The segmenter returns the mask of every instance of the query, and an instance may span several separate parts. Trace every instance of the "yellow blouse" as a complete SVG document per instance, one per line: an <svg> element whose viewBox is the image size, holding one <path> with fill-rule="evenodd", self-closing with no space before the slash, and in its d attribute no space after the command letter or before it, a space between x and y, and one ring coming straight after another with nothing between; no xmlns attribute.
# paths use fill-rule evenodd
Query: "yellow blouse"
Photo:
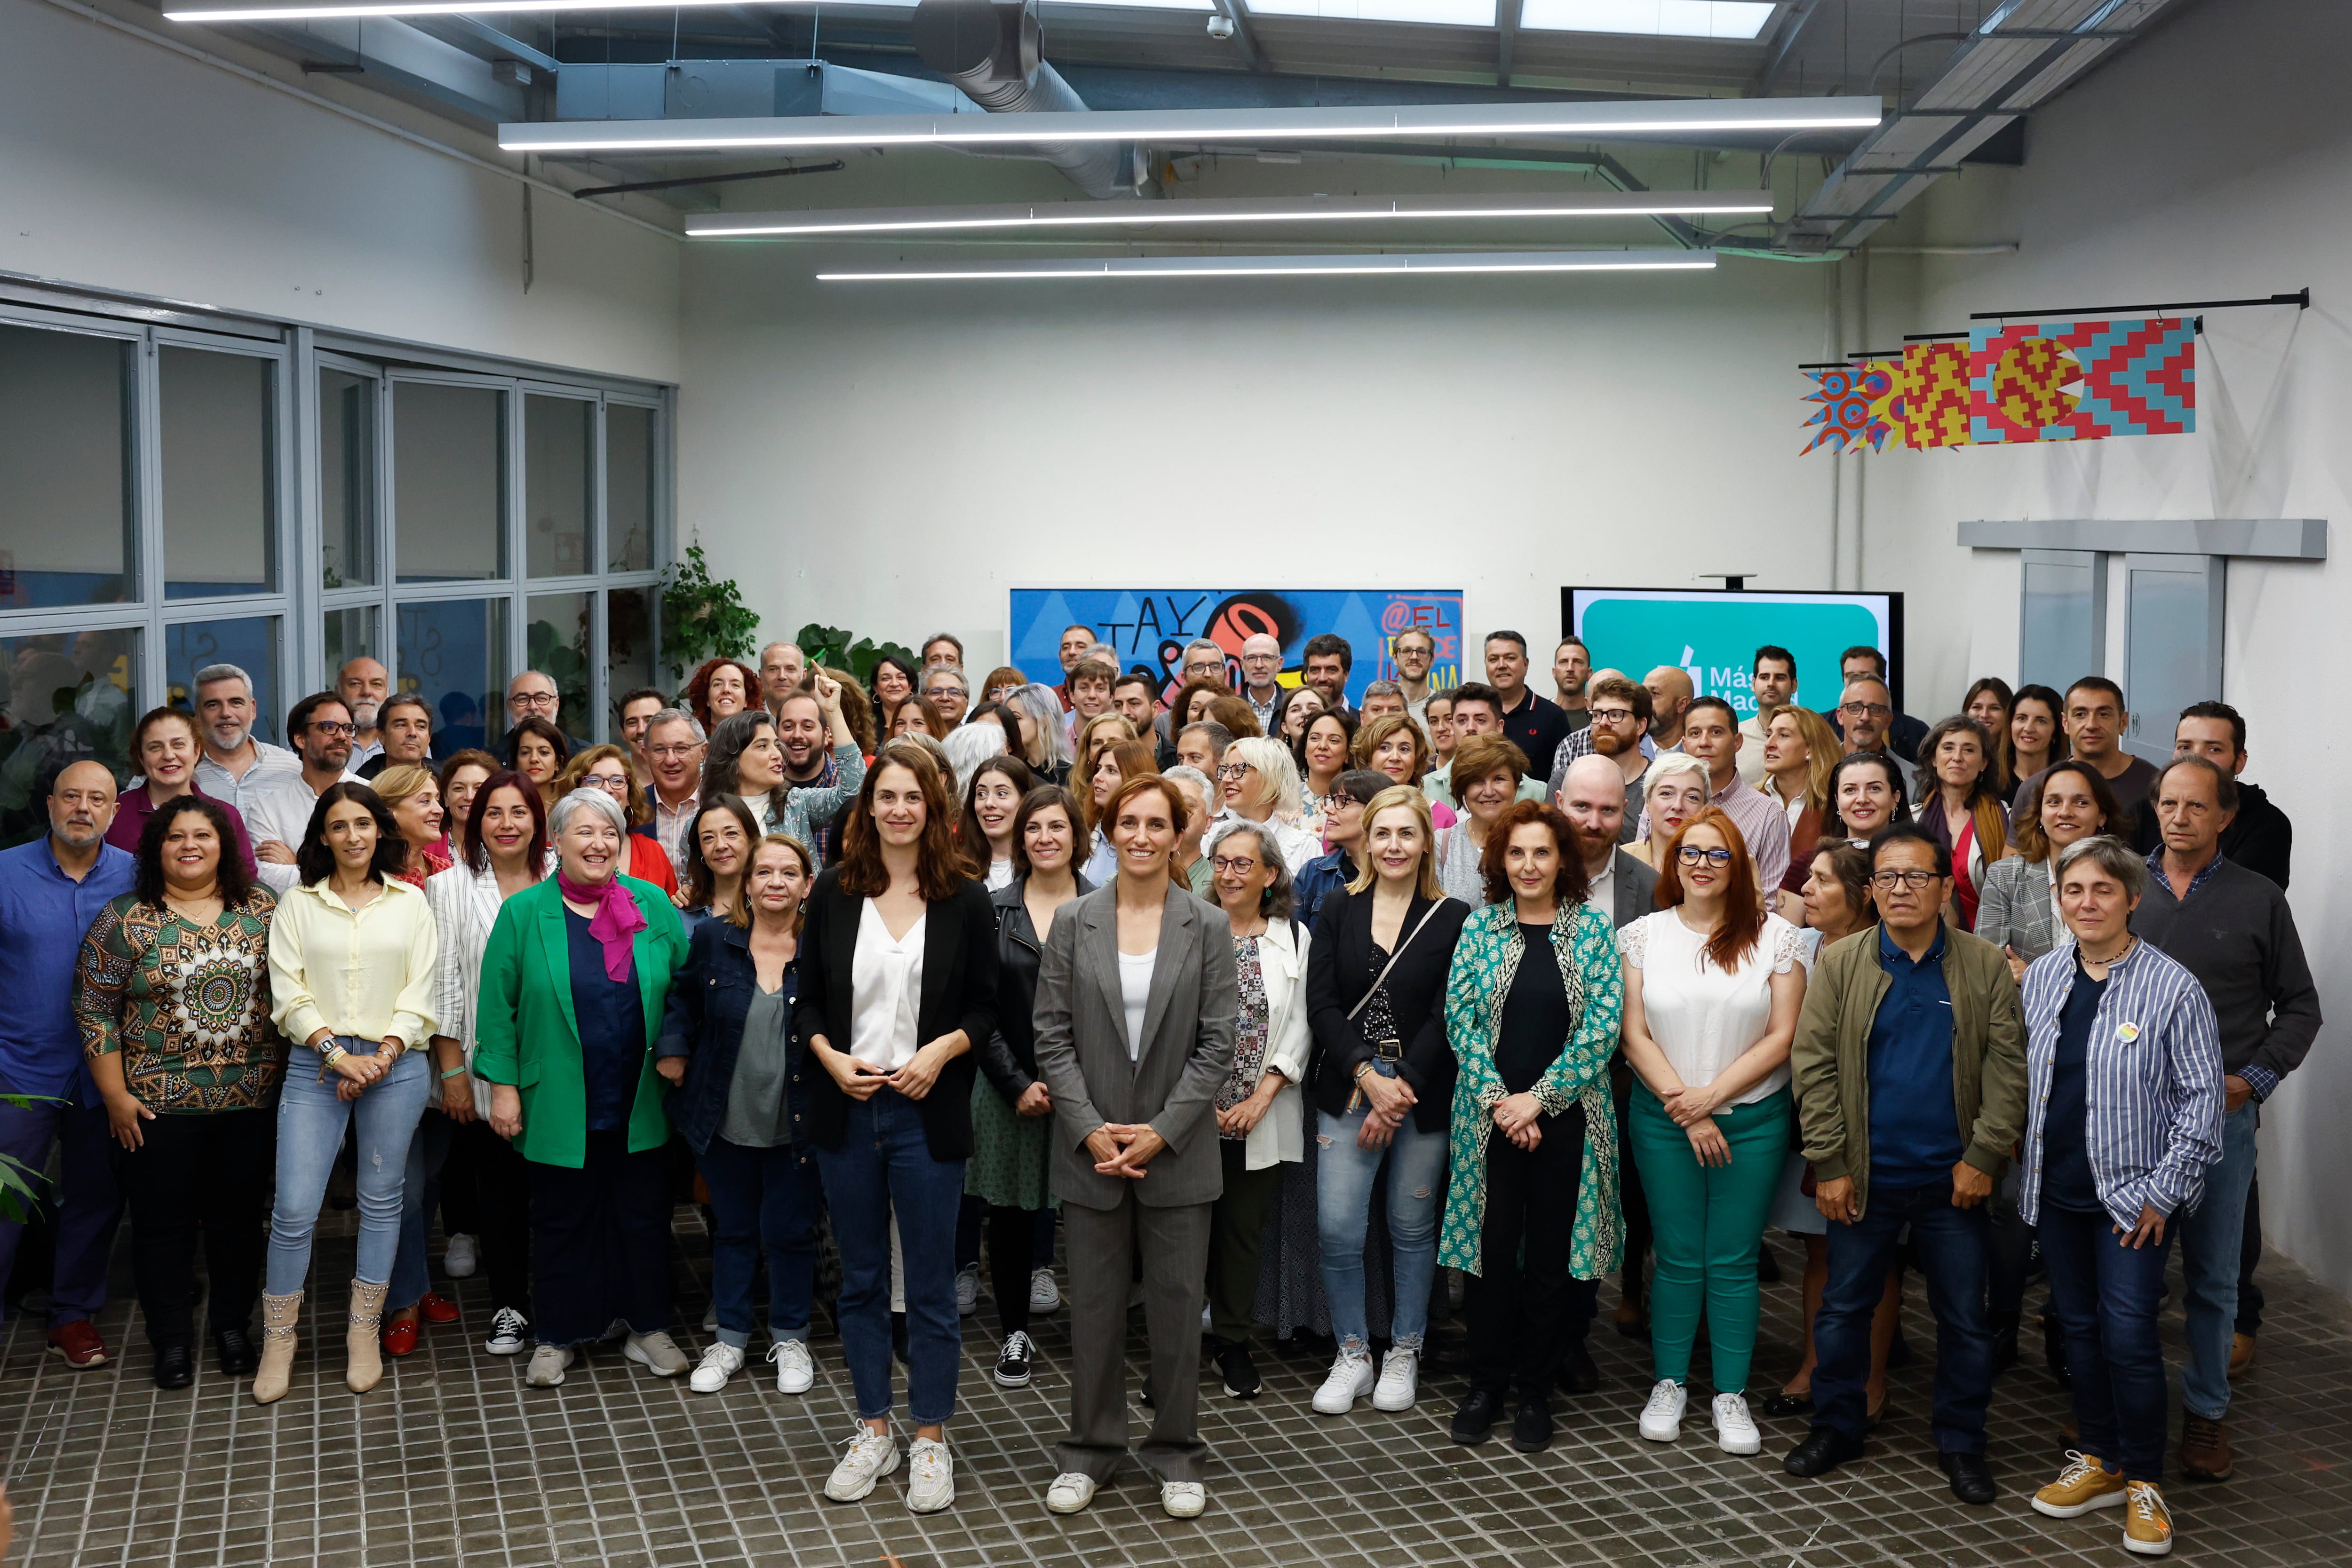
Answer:
<svg viewBox="0 0 2352 1568"><path fill-rule="evenodd" d="M435 1026L434 981L438 932L424 893L397 878L388 880L375 897L355 913L322 882L290 889L281 895L271 925L268 947L273 1020L290 1043L304 1044L320 1030L372 1040L397 1038L406 1048L423 1047Z"/></svg>

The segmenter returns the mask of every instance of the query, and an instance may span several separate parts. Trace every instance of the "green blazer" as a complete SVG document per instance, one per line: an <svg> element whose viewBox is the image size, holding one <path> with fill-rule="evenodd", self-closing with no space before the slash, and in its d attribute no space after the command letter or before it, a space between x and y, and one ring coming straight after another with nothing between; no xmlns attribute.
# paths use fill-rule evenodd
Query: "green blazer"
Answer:
<svg viewBox="0 0 2352 1568"><path fill-rule="evenodd" d="M484 951L477 1011L474 1074L490 1082L520 1089L523 1126L515 1145L529 1161L578 1169L583 1166L586 1132L584 1072L572 992L564 904L551 875L504 902ZM628 1148L633 1152L658 1147L668 1140L670 1128L663 1105L667 1086L656 1072L653 1042L657 1037L672 973L686 958L688 942L680 917L666 895L652 883L624 875L621 879L648 922L634 939L635 973L642 994L647 1044L628 1125Z"/></svg>

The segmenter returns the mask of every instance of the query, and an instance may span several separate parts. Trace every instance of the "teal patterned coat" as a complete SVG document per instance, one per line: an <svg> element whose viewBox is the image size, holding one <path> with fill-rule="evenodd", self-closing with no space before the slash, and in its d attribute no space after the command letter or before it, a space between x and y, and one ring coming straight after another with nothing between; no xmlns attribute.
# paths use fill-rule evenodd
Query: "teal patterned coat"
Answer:
<svg viewBox="0 0 2352 1568"><path fill-rule="evenodd" d="M1608 1068L1618 1043L1623 980L1611 921L1581 903L1557 912L1550 939L1577 1027L1563 1053L1532 1089L1545 1113L1557 1115L1581 1103L1587 1124L1570 1249L1571 1273L1578 1279L1597 1280L1616 1269L1622 1225L1618 1197L1617 1139ZM1491 1111L1507 1094L1494 1061L1503 1009L1527 946L1510 902L1478 907L1465 924L1454 956L1445 998L1445 1026L1460 1067L1451 1114L1450 1178L1440 1245L1440 1264L1479 1274L1488 1138L1496 1133Z"/></svg>

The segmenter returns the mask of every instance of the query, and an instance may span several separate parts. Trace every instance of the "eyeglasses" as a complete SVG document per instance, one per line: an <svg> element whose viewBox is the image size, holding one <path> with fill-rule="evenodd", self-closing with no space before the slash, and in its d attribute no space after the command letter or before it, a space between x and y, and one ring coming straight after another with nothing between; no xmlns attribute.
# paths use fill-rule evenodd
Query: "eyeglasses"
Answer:
<svg viewBox="0 0 2352 1568"><path fill-rule="evenodd" d="M1212 859L1213 871L1220 874L1230 873L1245 876L1256 869L1259 863L1255 858L1218 856Z"/></svg>
<svg viewBox="0 0 2352 1568"><path fill-rule="evenodd" d="M1877 872L1870 879L1873 885L1884 891L1894 891L1899 888L1917 891L1940 879L1935 872L1920 870Z"/></svg>
<svg viewBox="0 0 2352 1568"><path fill-rule="evenodd" d="M356 733L356 725L346 721L311 720L308 727L313 731L326 737L351 736Z"/></svg>
<svg viewBox="0 0 2352 1568"><path fill-rule="evenodd" d="M1359 808L1361 803L1348 796L1335 793L1326 798L1325 808L1327 813Z"/></svg>
<svg viewBox="0 0 2352 1568"><path fill-rule="evenodd" d="M695 743L650 746L646 748L649 756L667 758L681 758L691 755L697 747Z"/></svg>
<svg viewBox="0 0 2352 1568"><path fill-rule="evenodd" d="M553 709L559 701L558 693L550 692L546 693L523 693L510 694L507 700L510 709L517 709L528 707Z"/></svg>
<svg viewBox="0 0 2352 1568"><path fill-rule="evenodd" d="M1731 852L1726 848L1706 848L1687 844L1677 849L1677 859L1682 865L1696 867L1703 863L1720 868L1727 865L1733 858Z"/></svg>
<svg viewBox="0 0 2352 1568"><path fill-rule="evenodd" d="M1843 703L1838 711L1844 714L1861 716L1885 717L1893 711L1888 705L1853 702Z"/></svg>
<svg viewBox="0 0 2352 1568"><path fill-rule="evenodd" d="M966 689L960 686L944 684L934 684L927 689L926 695L933 697L946 695L960 697L967 695Z"/></svg>
<svg viewBox="0 0 2352 1568"><path fill-rule="evenodd" d="M1631 720L1635 716L1633 709L1626 707L1603 707L1595 706L1589 710L1591 718L1596 721L1613 723L1620 723Z"/></svg>
<svg viewBox="0 0 2352 1568"><path fill-rule="evenodd" d="M1221 779L1240 779L1249 772L1254 771L1253 766L1245 762L1221 763L1216 769L1216 776Z"/></svg>
<svg viewBox="0 0 2352 1568"><path fill-rule="evenodd" d="M626 775L595 773L583 776L580 781L581 785L596 787L615 793L625 793L630 782Z"/></svg>

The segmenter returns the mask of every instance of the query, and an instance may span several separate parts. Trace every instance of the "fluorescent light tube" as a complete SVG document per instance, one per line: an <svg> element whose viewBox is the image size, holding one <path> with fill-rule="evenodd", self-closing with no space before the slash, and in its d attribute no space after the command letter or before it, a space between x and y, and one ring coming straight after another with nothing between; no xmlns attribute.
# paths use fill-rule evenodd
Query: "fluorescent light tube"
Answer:
<svg viewBox="0 0 2352 1568"><path fill-rule="evenodd" d="M351 4L307 4L165 9L164 17L176 22L217 23L473 15L705 8L741 3L745 0L666 0L658 5L647 0L359 0ZM910 9L916 0L848 0L849 5Z"/></svg>
<svg viewBox="0 0 2352 1568"><path fill-rule="evenodd" d="M499 130L502 151L539 153L594 152L635 152L921 145L954 146L1130 141L1181 144L1412 137L1570 137L1591 139L1661 134L1785 133L1801 130L1870 130L1882 121L1881 99L1867 98L1579 101L1360 108L1067 111L998 115L976 113L620 121L508 122Z"/></svg>
<svg viewBox="0 0 2352 1568"><path fill-rule="evenodd" d="M1266 198L1100 202L759 213L706 213L688 217L687 234L697 238L801 237L950 231L1139 227L1236 224L1581 218L1769 214L1774 204L1767 193L1724 190L1703 192L1617 192L1323 199Z"/></svg>
<svg viewBox="0 0 2352 1568"><path fill-rule="evenodd" d="M1654 250L1643 251L1495 252L1422 255L1145 256L912 270L819 273L818 282L1022 281L1137 277L1189 278L1251 277L1549 273L1585 271L1710 270L1717 265L1713 252Z"/></svg>

